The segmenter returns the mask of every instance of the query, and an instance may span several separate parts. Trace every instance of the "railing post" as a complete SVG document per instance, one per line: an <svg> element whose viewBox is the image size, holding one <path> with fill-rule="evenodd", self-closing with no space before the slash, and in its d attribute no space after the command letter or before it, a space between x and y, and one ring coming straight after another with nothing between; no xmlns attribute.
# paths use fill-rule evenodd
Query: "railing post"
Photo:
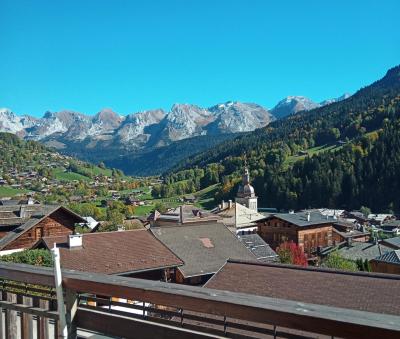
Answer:
<svg viewBox="0 0 400 339"><path fill-rule="evenodd" d="M54 248L52 249L52 253L54 261L54 270L55 284L57 299L57 309L59 317L58 326L57 330L59 334L60 338L64 339L68 337L68 331L66 323L65 310L62 282L61 270L60 261L60 254L59 250L54 243Z"/></svg>
<svg viewBox="0 0 400 339"><path fill-rule="evenodd" d="M6 310L6 319L5 323L6 337L8 339L18 339L18 329L17 320L18 322L17 312L15 311L10 310ZM16 303L17 299L17 298L16 294L8 292L6 292L6 300L9 302Z"/></svg>
<svg viewBox="0 0 400 339"><path fill-rule="evenodd" d="M25 313L21 312L21 338L24 339L33 339L33 319L32 315ZM19 296L21 300L18 302L24 305L31 306L32 306L32 298L30 297L23 296Z"/></svg>
<svg viewBox="0 0 400 339"><path fill-rule="evenodd" d="M66 296L65 300L66 306L66 319L68 331L68 339L76 339L77 337L76 315L77 310L78 306L78 300L76 291L70 290L71 289L66 289Z"/></svg>

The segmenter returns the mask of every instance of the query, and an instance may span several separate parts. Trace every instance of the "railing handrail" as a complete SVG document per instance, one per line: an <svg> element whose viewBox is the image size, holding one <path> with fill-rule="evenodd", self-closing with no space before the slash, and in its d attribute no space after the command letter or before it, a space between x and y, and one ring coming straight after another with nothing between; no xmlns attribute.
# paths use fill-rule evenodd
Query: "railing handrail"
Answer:
<svg viewBox="0 0 400 339"><path fill-rule="evenodd" d="M229 317L255 322L270 324L300 330L343 337L363 337L367 332L370 337L391 338L400 335L400 316L376 313L298 302L290 300L272 298L240 293L176 284L132 278L67 270L63 270L63 284L65 288L82 293L89 293L98 295L144 301L155 304L174 307L196 312ZM19 281L27 283L54 286L53 269L22 264L0 263L0 278Z"/></svg>

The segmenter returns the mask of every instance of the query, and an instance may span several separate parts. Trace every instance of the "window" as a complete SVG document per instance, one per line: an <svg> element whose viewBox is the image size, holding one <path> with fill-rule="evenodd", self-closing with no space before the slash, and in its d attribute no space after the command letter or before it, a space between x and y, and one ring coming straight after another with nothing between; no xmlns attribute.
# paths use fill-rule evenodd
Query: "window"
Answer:
<svg viewBox="0 0 400 339"><path fill-rule="evenodd" d="M41 239L43 235L43 228L41 227L39 227L35 229L35 234L36 240Z"/></svg>

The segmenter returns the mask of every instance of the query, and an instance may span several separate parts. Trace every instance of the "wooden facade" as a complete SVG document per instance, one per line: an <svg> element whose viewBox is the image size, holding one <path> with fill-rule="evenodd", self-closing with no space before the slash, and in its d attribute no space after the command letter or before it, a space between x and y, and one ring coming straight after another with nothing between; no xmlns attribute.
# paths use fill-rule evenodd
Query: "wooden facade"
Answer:
<svg viewBox="0 0 400 339"><path fill-rule="evenodd" d="M36 225L24 232L18 237L5 246L2 250L5 251L19 249L27 249L32 247L42 239L42 237L49 236L62 236L72 234L76 223L82 222L82 219L62 208L60 208L42 219Z"/></svg>
<svg viewBox="0 0 400 339"><path fill-rule="evenodd" d="M371 260L370 263L372 272L384 273L391 274L400 274L400 264L396 263L385 262L376 260Z"/></svg>
<svg viewBox="0 0 400 339"><path fill-rule="evenodd" d="M292 241L301 247L305 253L309 254L317 250L318 247L324 247L332 245L332 224L315 224L307 226L299 226L282 219L276 216L271 217L258 222L258 233L264 241L270 245L274 250L281 244L286 241Z"/></svg>

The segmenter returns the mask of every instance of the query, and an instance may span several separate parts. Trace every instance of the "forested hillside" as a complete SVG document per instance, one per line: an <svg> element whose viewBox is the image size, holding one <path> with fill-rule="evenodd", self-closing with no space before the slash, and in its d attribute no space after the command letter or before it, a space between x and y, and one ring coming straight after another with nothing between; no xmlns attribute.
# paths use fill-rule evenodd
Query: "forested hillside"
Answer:
<svg viewBox="0 0 400 339"><path fill-rule="evenodd" d="M400 187L396 175L400 174L400 149L398 129L400 116L400 65L387 72L385 77L369 86L362 89L347 100L309 111L300 113L275 122L264 128L221 144L208 151L186 160L171 173L166 174L166 187L160 188L160 194L172 194L179 178L191 168L199 168L203 170L204 175L195 181L202 188L217 182L224 184L216 199L234 195L240 171L243 165L243 155L246 154L257 193L260 198L260 206L272 206L284 209L322 206L335 207L358 208L363 204L374 210L390 209L400 211L400 202L395 193Z"/></svg>

